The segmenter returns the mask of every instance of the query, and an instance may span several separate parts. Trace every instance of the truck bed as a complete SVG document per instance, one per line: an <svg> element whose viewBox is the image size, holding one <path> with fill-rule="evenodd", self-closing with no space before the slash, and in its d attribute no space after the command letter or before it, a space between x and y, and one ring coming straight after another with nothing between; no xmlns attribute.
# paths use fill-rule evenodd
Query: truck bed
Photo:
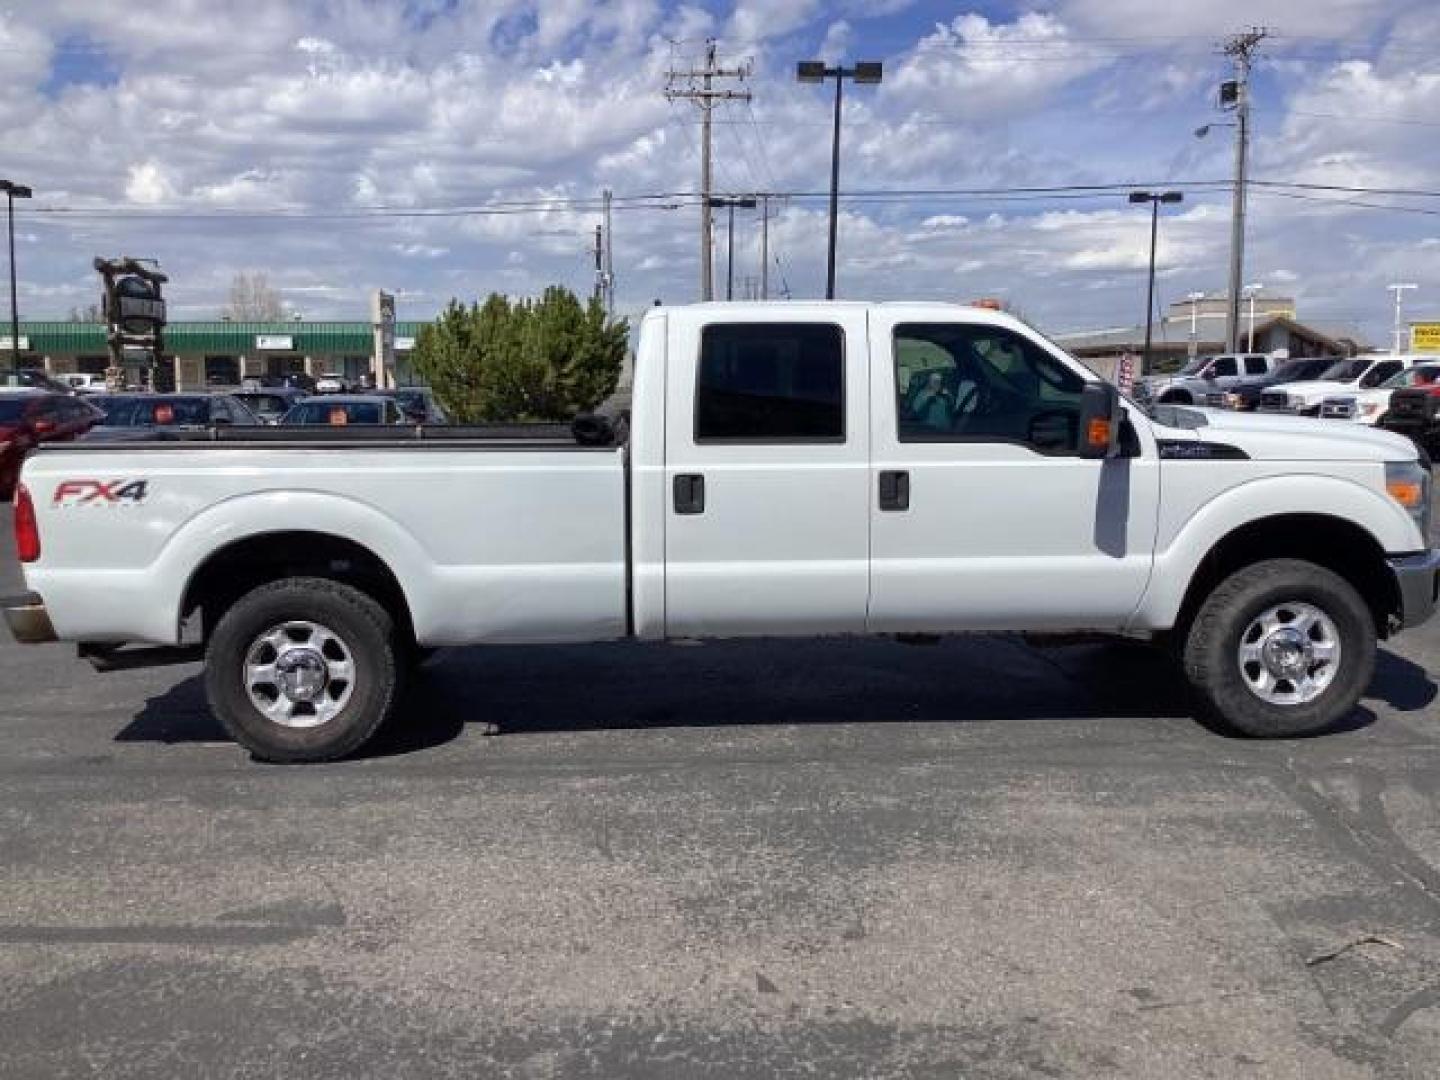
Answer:
<svg viewBox="0 0 1440 1080"><path fill-rule="evenodd" d="M42 544L41 558L27 568L27 583L46 598L57 630L72 640L178 644L185 592L204 558L259 537L302 560L320 536L344 538L389 567L405 597L421 645L604 639L623 636L627 628L626 477L623 447L579 445L566 424L429 428L255 428L167 432L163 438L109 442L96 439L48 445L26 461L23 477L35 504Z"/></svg>

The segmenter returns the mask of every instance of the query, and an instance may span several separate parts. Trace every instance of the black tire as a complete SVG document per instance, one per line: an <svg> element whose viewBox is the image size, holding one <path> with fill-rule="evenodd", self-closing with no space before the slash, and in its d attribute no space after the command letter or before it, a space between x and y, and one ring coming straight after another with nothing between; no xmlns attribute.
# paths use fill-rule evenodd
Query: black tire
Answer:
<svg viewBox="0 0 1440 1080"><path fill-rule="evenodd" d="M354 753L376 733L392 712L400 694L404 659L390 614L372 597L349 585L327 579L295 577L263 585L244 595L223 615L210 638L206 654L205 686L211 710L238 743L262 761L289 763L333 760ZM247 657L256 641L269 630L292 621L320 624L341 641L355 673L346 699L336 715L312 726L290 727L269 718L255 705L245 684Z"/></svg>
<svg viewBox="0 0 1440 1080"><path fill-rule="evenodd" d="M1269 560L1239 570L1220 583L1202 605L1186 636L1183 658L1185 672L1207 711L1229 728L1251 737L1278 738L1310 735L1326 731L1353 710L1373 676L1376 651L1376 629L1372 613L1353 585L1326 568L1299 560ZM1289 604L1303 604L1315 608L1329 618L1339 642L1339 660L1328 685L1309 701L1277 705L1251 689L1238 656L1243 636L1266 611Z"/></svg>

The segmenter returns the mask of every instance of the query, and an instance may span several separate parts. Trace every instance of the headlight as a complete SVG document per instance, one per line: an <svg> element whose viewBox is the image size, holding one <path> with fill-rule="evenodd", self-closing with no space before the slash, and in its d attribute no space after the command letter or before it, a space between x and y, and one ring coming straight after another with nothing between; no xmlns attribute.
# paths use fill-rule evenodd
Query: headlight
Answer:
<svg viewBox="0 0 1440 1080"><path fill-rule="evenodd" d="M1415 462L1386 463L1386 487L1388 494L1406 510L1421 530L1422 536L1428 545L1430 536L1431 484L1431 471L1416 460Z"/></svg>

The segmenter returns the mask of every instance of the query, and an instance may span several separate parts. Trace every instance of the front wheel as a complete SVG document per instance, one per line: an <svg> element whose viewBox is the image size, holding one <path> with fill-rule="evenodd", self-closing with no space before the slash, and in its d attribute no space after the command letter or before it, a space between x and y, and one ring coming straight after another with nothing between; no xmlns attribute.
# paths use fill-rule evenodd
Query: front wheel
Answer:
<svg viewBox="0 0 1440 1080"><path fill-rule="evenodd" d="M1376 649L1376 626L1367 604L1349 582L1324 567L1297 560L1270 560L1242 569L1221 582L1200 609L1185 640L1184 665L1187 676L1209 710L1233 729L1254 737L1290 737L1319 733L1334 725L1355 707L1373 675Z"/></svg>
<svg viewBox="0 0 1440 1080"><path fill-rule="evenodd" d="M305 762L332 760L355 752L373 736L393 709L399 694L402 656L392 618L372 597L346 584L320 578L289 578L256 588L237 601L219 621L207 647L205 682L211 709L235 740L262 761Z"/></svg>

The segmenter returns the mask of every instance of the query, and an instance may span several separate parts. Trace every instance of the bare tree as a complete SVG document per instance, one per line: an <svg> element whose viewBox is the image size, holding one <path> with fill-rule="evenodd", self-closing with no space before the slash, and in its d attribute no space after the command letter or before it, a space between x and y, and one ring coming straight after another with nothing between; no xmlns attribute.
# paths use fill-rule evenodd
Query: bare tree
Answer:
<svg viewBox="0 0 1440 1080"><path fill-rule="evenodd" d="M71 323L100 323L105 322L100 303L93 303L82 307L72 307L67 317L67 321Z"/></svg>
<svg viewBox="0 0 1440 1080"><path fill-rule="evenodd" d="M267 275L262 272L239 272L233 278L229 293L229 301L221 316L233 321L250 322L280 321L286 317L285 305L279 292L270 286Z"/></svg>

